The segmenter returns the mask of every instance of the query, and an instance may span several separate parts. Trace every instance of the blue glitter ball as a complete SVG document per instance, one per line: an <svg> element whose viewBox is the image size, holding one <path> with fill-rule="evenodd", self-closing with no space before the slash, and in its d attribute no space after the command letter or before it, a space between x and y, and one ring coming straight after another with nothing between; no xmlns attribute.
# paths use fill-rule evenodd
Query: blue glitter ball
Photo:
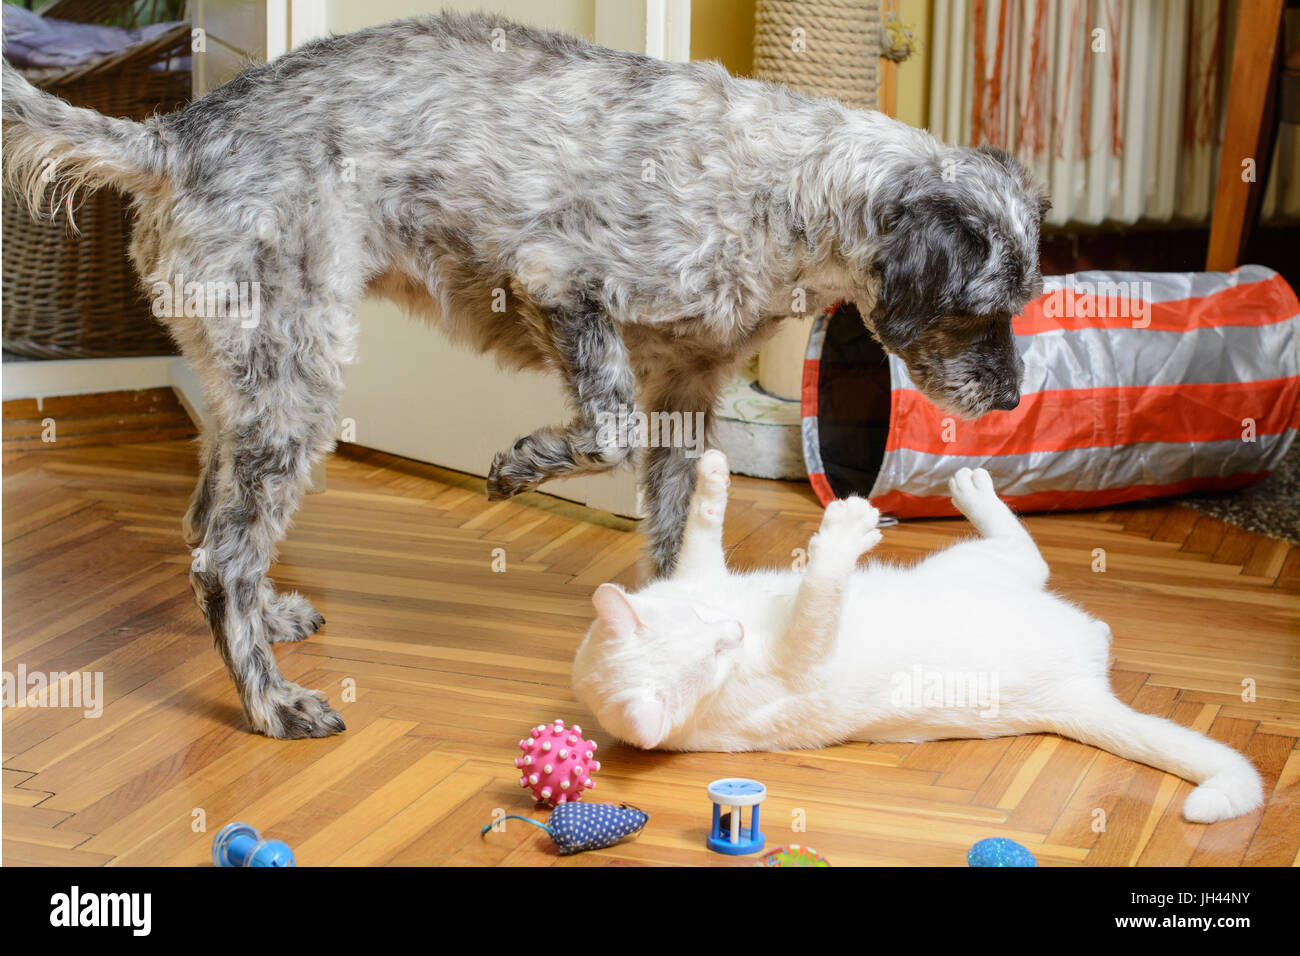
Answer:
<svg viewBox="0 0 1300 956"><path fill-rule="evenodd" d="M1022 845L1012 840L1004 838L987 838L975 843L967 853L968 865L972 867L1036 867L1037 863L1032 854Z"/></svg>

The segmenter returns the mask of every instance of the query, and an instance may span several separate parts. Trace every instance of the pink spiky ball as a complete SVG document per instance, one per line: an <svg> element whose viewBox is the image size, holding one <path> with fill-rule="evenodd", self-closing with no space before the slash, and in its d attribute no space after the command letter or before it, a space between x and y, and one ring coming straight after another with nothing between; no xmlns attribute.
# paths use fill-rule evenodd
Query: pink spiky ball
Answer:
<svg viewBox="0 0 1300 956"><path fill-rule="evenodd" d="M524 755L515 759L516 767L521 770L520 786L531 789L539 802L552 805L580 800L583 792L596 787L591 775L600 769L600 762L594 759L596 742L582 739L582 729L577 725L567 728L562 720L556 719L550 724L539 725L530 731L530 737L521 740L519 745Z"/></svg>

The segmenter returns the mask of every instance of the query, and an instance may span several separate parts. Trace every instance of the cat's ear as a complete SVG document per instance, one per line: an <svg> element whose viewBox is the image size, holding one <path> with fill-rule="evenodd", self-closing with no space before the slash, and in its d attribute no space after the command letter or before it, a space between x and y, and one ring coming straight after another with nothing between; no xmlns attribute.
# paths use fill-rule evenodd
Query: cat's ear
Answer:
<svg viewBox="0 0 1300 956"><path fill-rule="evenodd" d="M632 743L643 749L652 749L660 743L668 733L667 711L663 703L657 696L650 693L643 693L632 700L625 708L625 716Z"/></svg>
<svg viewBox="0 0 1300 956"><path fill-rule="evenodd" d="M599 618L613 634L621 636L633 634L642 624L627 594L617 585L610 583L604 583L597 588L592 597L592 602Z"/></svg>

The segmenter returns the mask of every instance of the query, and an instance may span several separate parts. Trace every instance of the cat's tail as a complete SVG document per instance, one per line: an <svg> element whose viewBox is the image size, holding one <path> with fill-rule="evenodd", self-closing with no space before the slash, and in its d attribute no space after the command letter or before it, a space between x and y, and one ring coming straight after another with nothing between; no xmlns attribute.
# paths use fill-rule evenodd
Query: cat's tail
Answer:
<svg viewBox="0 0 1300 956"><path fill-rule="evenodd" d="M107 117L90 109L76 107L34 86L5 61L2 68L3 168L5 179L24 195L34 215L48 192L53 209L63 206L71 214L78 189L110 185L131 193L161 190L166 185L166 157L162 142L154 131L142 123Z"/></svg>
<svg viewBox="0 0 1300 956"><path fill-rule="evenodd" d="M1053 731L1118 755L1177 775L1198 785L1187 798L1183 807L1183 816L1191 822L1210 823L1243 815L1259 807L1264 799L1261 780L1255 767L1245 756L1228 746L1166 719L1139 713L1107 694L1092 698L1086 707L1072 713L1068 718L1051 722Z"/></svg>

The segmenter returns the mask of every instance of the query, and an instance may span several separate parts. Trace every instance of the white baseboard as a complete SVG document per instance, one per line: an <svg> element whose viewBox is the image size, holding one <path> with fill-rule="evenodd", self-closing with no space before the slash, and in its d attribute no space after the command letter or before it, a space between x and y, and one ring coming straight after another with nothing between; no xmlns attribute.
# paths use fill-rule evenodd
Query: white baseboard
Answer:
<svg viewBox="0 0 1300 956"><path fill-rule="evenodd" d="M172 386L172 364L184 360L171 356L154 357L0 362L0 392L4 400L31 399L116 391L128 391Z"/></svg>
<svg viewBox="0 0 1300 956"><path fill-rule="evenodd" d="M211 424L211 416L197 378L183 357L176 356L0 362L0 392L5 400L34 399L122 391L133 391L171 387L193 421L205 430Z"/></svg>
<svg viewBox="0 0 1300 956"><path fill-rule="evenodd" d="M169 384L173 389L182 405L195 423L199 426L201 431L207 431L212 425L212 417L205 400L199 381L186 360L180 357L174 357L169 367Z"/></svg>

